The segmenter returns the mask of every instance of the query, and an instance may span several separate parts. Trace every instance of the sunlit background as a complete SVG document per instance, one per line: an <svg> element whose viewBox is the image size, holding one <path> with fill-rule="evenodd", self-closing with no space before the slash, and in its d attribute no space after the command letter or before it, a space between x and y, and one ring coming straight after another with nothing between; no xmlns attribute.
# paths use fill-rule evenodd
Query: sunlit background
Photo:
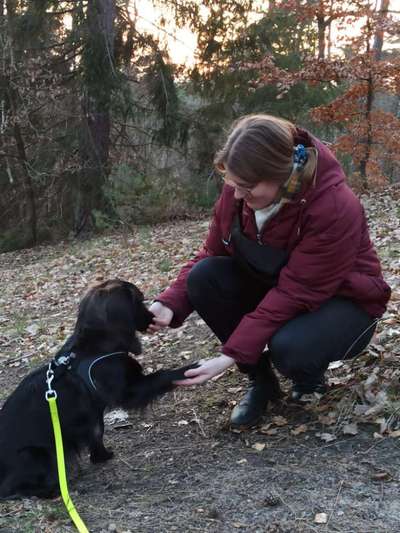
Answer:
<svg viewBox="0 0 400 533"><path fill-rule="evenodd" d="M169 13L164 11L162 13L159 8L154 7L153 3L148 0L139 0L138 2L132 1L129 9L131 17L135 19L137 31L142 31L154 34L163 46L168 49L172 61L177 64L184 64L191 67L195 62L195 53L197 42L196 34L188 28L177 28L173 20L173 16ZM161 16L165 19L165 25L162 29L159 24Z"/></svg>

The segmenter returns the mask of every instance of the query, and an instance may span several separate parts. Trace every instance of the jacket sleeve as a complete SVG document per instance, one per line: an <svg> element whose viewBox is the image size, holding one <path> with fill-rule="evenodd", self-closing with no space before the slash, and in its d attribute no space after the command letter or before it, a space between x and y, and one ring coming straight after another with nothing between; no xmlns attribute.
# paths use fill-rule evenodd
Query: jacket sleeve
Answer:
<svg viewBox="0 0 400 533"><path fill-rule="evenodd" d="M222 352L240 362L254 364L258 360L274 333L288 321L301 313L316 310L325 301L334 296L343 281L354 265L361 239L363 217L358 199L352 196L344 202L338 202L334 191L331 196L330 205L325 202L323 207L310 214L302 230L303 236L291 254L288 263L282 270L279 277L278 285L269 291L254 311L244 316L236 329L223 347ZM336 206L342 204L339 210Z"/></svg>
<svg viewBox="0 0 400 533"><path fill-rule="evenodd" d="M195 256L195 257L183 266L176 279L166 290L159 295L156 299L172 310L174 315L170 326L174 328L181 326L185 319L189 316L193 309L187 295L186 282L190 272L194 265L204 258L211 256L219 256L228 255L222 242L222 233L220 223L220 212L222 208L222 195L215 206L207 237L202 247Z"/></svg>

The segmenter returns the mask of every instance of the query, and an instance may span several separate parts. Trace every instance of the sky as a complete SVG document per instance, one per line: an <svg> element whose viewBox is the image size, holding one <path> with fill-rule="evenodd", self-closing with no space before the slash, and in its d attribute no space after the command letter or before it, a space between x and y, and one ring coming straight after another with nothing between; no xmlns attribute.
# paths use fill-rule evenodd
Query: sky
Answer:
<svg viewBox="0 0 400 533"><path fill-rule="evenodd" d="M143 31L157 35L161 42L166 44L169 50L172 61L177 64L185 64L188 66L193 66L195 61L195 52L197 41L196 35L188 28L176 28L171 16L169 22L167 19L166 30L158 29L157 22L161 16L161 11L155 8L150 0L137 0L137 2L131 2L132 6L130 11L133 19L134 15L134 4L136 4L136 10L137 14L136 27L139 31Z"/></svg>
<svg viewBox="0 0 400 533"><path fill-rule="evenodd" d="M166 27L166 31L157 28L157 23L161 14L161 10L154 7L150 0L131 0L131 13L133 18L136 6L137 17L136 24L137 29L152 33L158 36L161 42L166 44L169 50L172 61L177 64L184 64L189 67L194 65L195 61L196 38L196 34L188 28L183 28L179 29L175 27L172 16L167 20ZM363 22L359 20L355 22L353 20L350 28L351 34L357 33ZM400 12L400 0L391 0L390 5L390 9L397 9L397 4ZM333 42L337 34L337 30L333 24L332 31ZM384 48L393 46L385 42ZM400 18L398 14L394 14L395 18ZM335 52L335 46L333 46L333 52ZM165 11L162 13L165 18ZM259 5L266 4L264 2Z"/></svg>

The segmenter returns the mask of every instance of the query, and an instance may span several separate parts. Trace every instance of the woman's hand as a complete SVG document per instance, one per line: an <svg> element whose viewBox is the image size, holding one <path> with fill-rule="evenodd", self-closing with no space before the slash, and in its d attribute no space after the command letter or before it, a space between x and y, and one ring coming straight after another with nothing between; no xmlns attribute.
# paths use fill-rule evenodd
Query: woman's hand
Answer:
<svg viewBox="0 0 400 533"><path fill-rule="evenodd" d="M176 381L175 384L181 386L185 386L201 384L207 381L211 378L224 372L224 371L235 363L234 359L221 353L220 356L205 360L199 361L199 366L196 368L190 369L185 372L185 377L190 378L184 380Z"/></svg>
<svg viewBox="0 0 400 533"><path fill-rule="evenodd" d="M169 308L164 305L160 302L154 302L148 309L154 314L153 322L149 326L146 333L153 333L158 331L161 329L169 326L172 320L173 316L173 311Z"/></svg>

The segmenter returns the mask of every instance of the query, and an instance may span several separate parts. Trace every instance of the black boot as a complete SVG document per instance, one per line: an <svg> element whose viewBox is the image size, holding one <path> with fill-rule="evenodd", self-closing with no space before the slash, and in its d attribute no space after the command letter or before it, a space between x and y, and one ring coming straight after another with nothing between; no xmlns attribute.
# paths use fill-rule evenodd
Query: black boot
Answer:
<svg viewBox="0 0 400 533"><path fill-rule="evenodd" d="M327 391L327 386L325 380L325 378L322 374L319 378L312 382L303 382L299 381L293 383L291 394L291 399L296 402L305 402L310 400L314 393L321 395L325 394Z"/></svg>
<svg viewBox="0 0 400 533"><path fill-rule="evenodd" d="M263 358L258 366L239 365L239 368L249 374L250 387L242 399L234 408L231 415L230 423L232 428L247 428L252 426L259 422L265 412L268 402L272 400L276 400L280 398L282 394L278 380L272 369L268 359Z"/></svg>

